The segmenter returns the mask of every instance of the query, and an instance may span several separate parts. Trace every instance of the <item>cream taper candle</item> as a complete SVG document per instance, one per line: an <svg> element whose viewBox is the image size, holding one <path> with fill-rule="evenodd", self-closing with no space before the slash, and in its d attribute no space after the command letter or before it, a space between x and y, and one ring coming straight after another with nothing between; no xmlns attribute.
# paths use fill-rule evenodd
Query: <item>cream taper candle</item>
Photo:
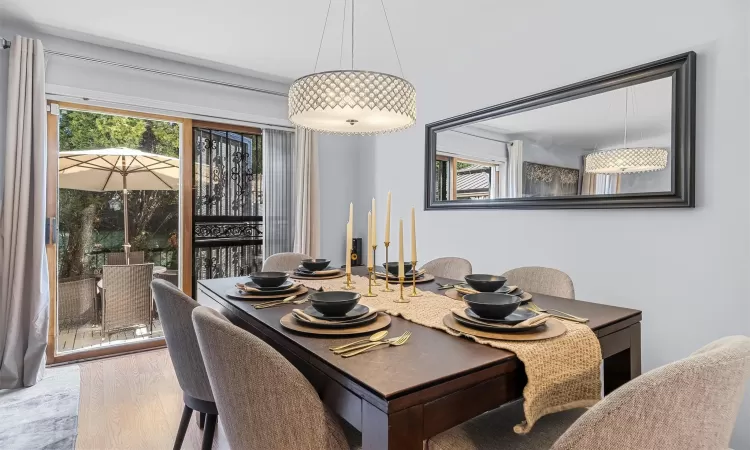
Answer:
<svg viewBox="0 0 750 450"><path fill-rule="evenodd" d="M351 274L351 261L352 239L352 223L348 221L346 228L346 236L347 240L346 249L346 260L345 264L346 270L346 274Z"/></svg>
<svg viewBox="0 0 750 450"><path fill-rule="evenodd" d="M368 241L367 239L368 246L366 250L367 252L367 264L368 268L373 268L372 253L372 212L368 212Z"/></svg>
<svg viewBox="0 0 750 450"><path fill-rule="evenodd" d="M398 271L398 275L401 279L405 277L404 262L404 253L403 224L403 220L399 218L399 252Z"/></svg>
<svg viewBox="0 0 750 450"><path fill-rule="evenodd" d="M376 246L378 242L377 239L377 235L376 228L377 230L376 215L376 205L375 198L373 198L372 201L372 240L371 245Z"/></svg>
<svg viewBox="0 0 750 450"><path fill-rule="evenodd" d="M412 207L411 212L411 261L416 263L417 259L416 233L415 216L415 209L416 208ZM417 268L413 268L414 270Z"/></svg>
<svg viewBox="0 0 750 450"><path fill-rule="evenodd" d="M390 233L391 211L391 200L392 198L390 190L387 195L386 215L385 230L385 235L384 242L390 242Z"/></svg>

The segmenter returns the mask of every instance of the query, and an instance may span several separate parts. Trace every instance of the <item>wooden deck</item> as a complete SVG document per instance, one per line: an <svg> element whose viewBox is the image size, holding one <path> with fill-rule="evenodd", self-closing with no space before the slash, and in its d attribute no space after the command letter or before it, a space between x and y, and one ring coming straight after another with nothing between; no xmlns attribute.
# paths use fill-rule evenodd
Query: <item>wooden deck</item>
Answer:
<svg viewBox="0 0 750 450"><path fill-rule="evenodd" d="M101 326L97 324L86 324L73 328L61 329L58 336L57 341L58 347L57 352L60 353L120 344L155 338L164 337L163 330L159 319L154 319L153 326L153 332L149 335L148 326L145 326L115 333L108 336L101 333Z"/></svg>

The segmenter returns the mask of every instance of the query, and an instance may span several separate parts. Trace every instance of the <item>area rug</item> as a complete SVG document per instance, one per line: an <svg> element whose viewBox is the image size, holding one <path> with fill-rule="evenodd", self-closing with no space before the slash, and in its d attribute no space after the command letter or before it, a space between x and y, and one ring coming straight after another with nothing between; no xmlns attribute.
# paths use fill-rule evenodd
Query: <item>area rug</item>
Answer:
<svg viewBox="0 0 750 450"><path fill-rule="evenodd" d="M0 390L0 449L24 450L29 449L62 450L73 450L76 444L80 393L80 373L78 365L45 369L44 378L34 386L28 388Z"/></svg>

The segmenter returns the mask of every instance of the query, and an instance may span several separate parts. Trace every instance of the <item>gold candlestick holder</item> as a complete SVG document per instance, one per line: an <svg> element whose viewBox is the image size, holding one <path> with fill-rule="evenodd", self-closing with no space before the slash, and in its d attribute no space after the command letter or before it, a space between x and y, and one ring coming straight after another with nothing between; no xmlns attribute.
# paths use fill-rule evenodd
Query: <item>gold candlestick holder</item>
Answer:
<svg viewBox="0 0 750 450"><path fill-rule="evenodd" d="M372 292L373 281L374 271L373 267L368 267L369 276L368 277L369 282L368 283L368 293L362 295L366 297L374 297L378 295Z"/></svg>
<svg viewBox="0 0 750 450"><path fill-rule="evenodd" d="M417 262L416 261L412 261L412 290L411 294L408 295L411 297L417 297L421 295L417 290L416 287L416 276L417 270L416 266Z"/></svg>
<svg viewBox="0 0 750 450"><path fill-rule="evenodd" d="M375 268L377 267L376 260L376 251L377 245L375 244L376 245L372 245L373 255L373 267ZM378 286L382 285L378 282L374 269L372 275L373 281L372 285L376 286Z"/></svg>
<svg viewBox="0 0 750 450"><path fill-rule="evenodd" d="M382 290L385 292L393 292L394 290L390 288L389 281L389 273L387 265L388 261L389 261L388 256L388 251L390 243L391 242L384 242L385 248L385 256L386 254L385 260L386 266L384 266L385 268L385 288Z"/></svg>
<svg viewBox="0 0 750 450"><path fill-rule="evenodd" d="M351 281L351 273L347 273L346 276L346 282L344 286L343 285L343 289L347 290L351 290L355 289L355 288Z"/></svg>
<svg viewBox="0 0 750 450"><path fill-rule="evenodd" d="M394 302L399 303L409 303L410 301L409 299L405 299L404 296L404 282L405 278L401 275L399 278L398 276L400 288L400 295L399 299L395 299Z"/></svg>

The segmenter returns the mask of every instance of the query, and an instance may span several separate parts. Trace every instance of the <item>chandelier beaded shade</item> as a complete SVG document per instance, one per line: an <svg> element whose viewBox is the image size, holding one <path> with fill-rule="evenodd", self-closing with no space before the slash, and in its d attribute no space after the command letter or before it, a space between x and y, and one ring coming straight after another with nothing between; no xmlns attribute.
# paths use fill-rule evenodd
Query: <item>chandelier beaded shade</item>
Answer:
<svg viewBox="0 0 750 450"><path fill-rule="evenodd" d="M637 173L664 170L667 166L668 152L665 148L644 147L642 148L620 148L613 150L598 151L585 156L585 172L599 174Z"/></svg>
<svg viewBox="0 0 750 450"><path fill-rule="evenodd" d="M412 84L397 76L376 72L356 70L343 70L316 73L300 78L293 83L289 92L289 118L295 125L318 131L352 134L369 134L395 131L406 128L414 124L416 120L416 91Z"/></svg>
<svg viewBox="0 0 750 450"><path fill-rule="evenodd" d="M290 88L288 100L289 120L297 126L316 131L341 134L372 134L396 131L412 126L416 121L416 91L413 85L401 77L374 71L354 69L354 41L355 1L351 0L351 68L318 72L317 67L331 6L330 0L313 73L302 77L293 82ZM347 1L345 0L342 26L339 62L343 60L344 27L346 20ZM401 65L383 1L381 0L382 7L400 69Z"/></svg>

